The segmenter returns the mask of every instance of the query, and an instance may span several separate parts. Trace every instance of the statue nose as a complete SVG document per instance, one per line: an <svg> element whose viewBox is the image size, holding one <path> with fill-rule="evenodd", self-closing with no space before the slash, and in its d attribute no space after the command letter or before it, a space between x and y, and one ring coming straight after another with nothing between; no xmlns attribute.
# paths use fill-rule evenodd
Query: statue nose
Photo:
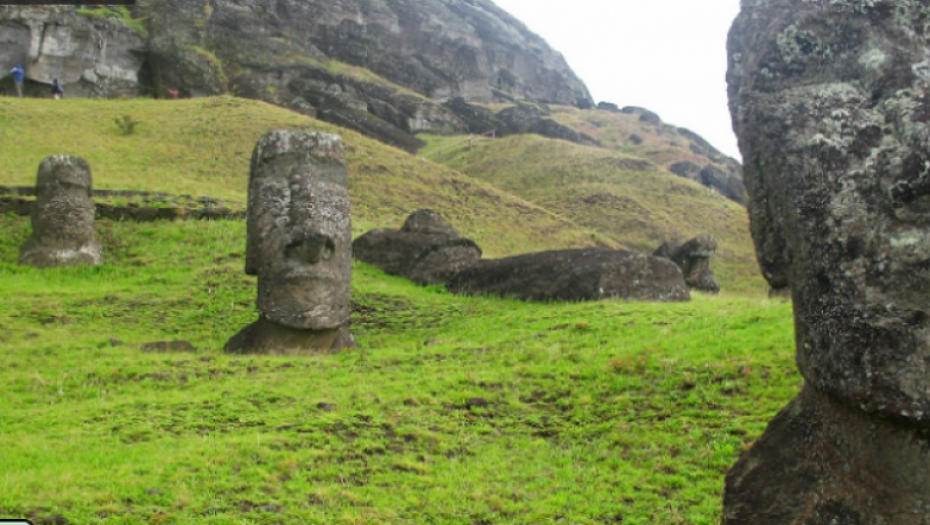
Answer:
<svg viewBox="0 0 930 525"><path fill-rule="evenodd" d="M318 264L319 262L331 259L335 250L335 244L331 237L318 233L310 233L290 243L285 249L285 253L288 258L302 262L312 264Z"/></svg>

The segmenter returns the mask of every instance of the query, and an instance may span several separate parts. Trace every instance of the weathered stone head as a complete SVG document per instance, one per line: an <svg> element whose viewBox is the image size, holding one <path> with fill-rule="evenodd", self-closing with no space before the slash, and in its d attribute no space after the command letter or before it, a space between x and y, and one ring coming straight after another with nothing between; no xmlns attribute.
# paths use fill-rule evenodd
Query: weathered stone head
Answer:
<svg viewBox="0 0 930 525"><path fill-rule="evenodd" d="M41 267L52 267L84 264L98 265L103 263L103 251L94 234L95 208L92 196L92 180L90 167L83 158L66 155L55 155L46 158L40 163L36 186L37 198L32 211L33 234L20 248L20 264Z"/></svg>
<svg viewBox="0 0 930 525"><path fill-rule="evenodd" d="M413 212L406 220L400 231L405 232L438 235L442 235L449 239L457 239L461 238L460 233L454 228L446 223L436 212L431 209L420 209Z"/></svg>
<svg viewBox="0 0 930 525"><path fill-rule="evenodd" d="M869 412L930 427L930 117L930 4L925 1L875 0L743 0L743 10L730 33L729 103L744 160L752 232L763 273L774 289L791 287L795 310L799 368L810 386Z"/></svg>
<svg viewBox="0 0 930 525"><path fill-rule="evenodd" d="M246 273L258 276L258 309L266 332L277 326L292 346L299 345L301 331L318 332L344 331L350 316L351 231L346 167L342 142L337 135L292 131L271 131L261 138L253 153L249 186L246 264ZM252 346L255 351L295 351L300 349L275 349L267 340L283 341L281 337L266 337L259 334L252 343L243 343L238 346ZM325 345L346 346L326 339Z"/></svg>
<svg viewBox="0 0 930 525"><path fill-rule="evenodd" d="M682 245L675 241L666 241L651 255L670 259L676 263L682 271L686 283L690 288L716 294L721 290L710 267L710 260L716 251L718 243L712 236L703 235L694 238Z"/></svg>

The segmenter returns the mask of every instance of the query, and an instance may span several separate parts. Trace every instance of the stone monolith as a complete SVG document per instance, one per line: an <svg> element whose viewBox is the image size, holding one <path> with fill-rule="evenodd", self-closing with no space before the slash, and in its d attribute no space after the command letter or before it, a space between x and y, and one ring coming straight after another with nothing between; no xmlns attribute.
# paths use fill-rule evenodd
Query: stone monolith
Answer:
<svg viewBox="0 0 930 525"><path fill-rule="evenodd" d="M791 289L795 316L797 363L806 383L801 394L772 421L762 437L726 475L724 525L925 525L930 509L930 285L930 5L926 0L746 0L730 33L728 81L731 113L743 156L752 232L762 272L774 289Z"/></svg>
<svg viewBox="0 0 930 525"><path fill-rule="evenodd" d="M336 350L355 345L348 328L350 311L351 241L350 207L347 189L347 175L343 145L338 135L293 131L271 131L260 139L253 153L248 192L248 213L246 259L246 273L258 276L258 310L261 317L227 342L226 351L236 353L297 353Z"/></svg>
<svg viewBox="0 0 930 525"><path fill-rule="evenodd" d="M39 166L36 185L36 201L31 211L32 236L20 247L19 264L42 268L78 265L99 265L103 263L103 248L94 235L95 207L92 197L92 178L90 166L83 158L67 155L54 155L44 159Z"/></svg>

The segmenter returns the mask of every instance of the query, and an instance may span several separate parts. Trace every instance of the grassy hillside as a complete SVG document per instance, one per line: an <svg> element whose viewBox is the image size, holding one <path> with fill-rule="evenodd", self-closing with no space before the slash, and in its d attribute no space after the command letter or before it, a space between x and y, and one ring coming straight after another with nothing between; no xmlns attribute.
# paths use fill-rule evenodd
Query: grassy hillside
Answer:
<svg viewBox="0 0 930 525"><path fill-rule="evenodd" d="M490 257L568 246L587 246L610 242L547 211L505 193L489 185L349 131L262 102L226 97L173 100L104 100L72 99L53 101L0 97L0 148L5 160L0 166L0 185L34 185L37 166L46 155L68 153L83 156L91 163L95 188L163 191L174 194L206 195L245 203L249 161L254 144L264 132L276 128L306 129L340 133L346 141L355 234L377 227L399 227L408 213L426 206L436 210L465 235L474 238ZM114 119L127 116L136 124L133 134L123 134Z"/></svg>
<svg viewBox="0 0 930 525"><path fill-rule="evenodd" d="M470 148L462 142L462 137L432 137L422 155L434 159L471 176L494 184L506 191L561 215L578 224L590 228L631 249L650 253L666 240L677 239L683 242L699 234L711 234L718 240L719 247L712 266L724 291L760 294L767 289L759 274L748 229L748 218L745 208L696 183L676 176L643 159L607 149L582 146L564 141L543 138L535 135L522 135L496 139L475 140Z"/></svg>
<svg viewBox="0 0 930 525"><path fill-rule="evenodd" d="M559 523L586 525L711 524L719 522L724 472L796 391L800 381L793 364L790 304L760 300L699 297L688 304L601 303L552 305L452 296L436 288L419 288L360 264L353 269L353 327L361 348L337 355L309 357L227 357L219 351L226 339L254 318L255 280L243 274L244 222L188 222L141 224L97 221L98 235L106 247L106 266L42 271L16 266L17 249L30 232L27 218L0 217L0 498L0 517L32 517L37 523L108 524L371 524L432 523L444 525ZM188 340L193 351L155 352L144 350L146 342Z"/></svg>
<svg viewBox="0 0 930 525"><path fill-rule="evenodd" d="M699 150L704 150L704 145L694 143L693 139L683 134L675 127L667 124L657 124L641 121L639 114L623 114L602 110L583 110L566 106L553 106L551 118L579 132L584 133L598 140L604 148L615 150L647 159L665 168L682 161L690 161L702 167L710 163L723 168L721 164L713 162L702 152L692 151L692 146ZM640 140L631 140L635 134Z"/></svg>

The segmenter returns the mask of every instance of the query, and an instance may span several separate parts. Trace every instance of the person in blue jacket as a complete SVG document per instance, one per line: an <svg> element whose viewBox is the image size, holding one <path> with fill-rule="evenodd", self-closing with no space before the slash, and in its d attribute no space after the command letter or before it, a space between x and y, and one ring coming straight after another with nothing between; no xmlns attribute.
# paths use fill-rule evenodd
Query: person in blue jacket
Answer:
<svg viewBox="0 0 930 525"><path fill-rule="evenodd" d="M23 69L20 64L16 64L16 66L9 71L12 75L18 97L23 97L23 88L24 78L25 74Z"/></svg>
<svg viewBox="0 0 930 525"><path fill-rule="evenodd" d="M51 92L53 99L57 100L63 97L64 93L63 88L56 77L53 81L51 88Z"/></svg>

